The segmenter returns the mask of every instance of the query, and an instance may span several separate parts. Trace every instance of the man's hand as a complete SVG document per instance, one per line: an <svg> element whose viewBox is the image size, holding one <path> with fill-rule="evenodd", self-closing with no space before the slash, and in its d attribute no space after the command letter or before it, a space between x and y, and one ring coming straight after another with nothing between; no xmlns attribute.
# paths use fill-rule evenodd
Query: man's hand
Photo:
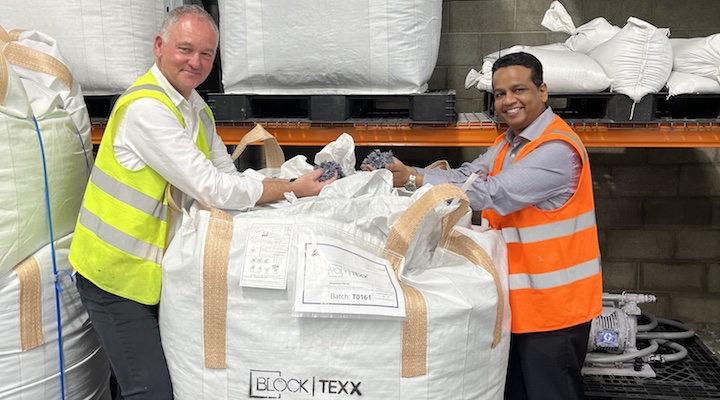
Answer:
<svg viewBox="0 0 720 400"><path fill-rule="evenodd" d="M337 173L332 178L322 182L317 180L323 173L323 169L317 169L293 180L268 178L263 180L263 192L256 204L261 204L284 199L284 193L292 191L297 198L318 195L322 188L334 182L337 178Z"/></svg>
<svg viewBox="0 0 720 400"><path fill-rule="evenodd" d="M297 197L313 196L318 195L322 188L337 180L337 172L335 172L335 176L323 182L317 180L323 175L323 169L319 168L312 171L299 177L290 183L290 191L294 192Z"/></svg>
<svg viewBox="0 0 720 400"><path fill-rule="evenodd" d="M392 172L393 176L393 186L398 187L403 187L408 180L411 173L417 173L417 170L413 167L405 165L404 163L395 157L393 157L394 163L385 164L385 168ZM361 167L363 170L372 171L377 169L369 165L362 165ZM419 180L417 186L421 186L421 180ZM421 175L418 175L418 178L421 178Z"/></svg>

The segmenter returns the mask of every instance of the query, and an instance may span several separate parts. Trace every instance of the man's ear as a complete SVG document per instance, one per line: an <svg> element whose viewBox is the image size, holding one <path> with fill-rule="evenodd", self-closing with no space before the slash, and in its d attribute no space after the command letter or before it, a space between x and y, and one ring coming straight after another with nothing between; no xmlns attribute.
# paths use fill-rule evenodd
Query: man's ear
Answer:
<svg viewBox="0 0 720 400"><path fill-rule="evenodd" d="M162 38L159 34L155 36L155 37L153 45L153 51L156 57L159 57L161 52L161 48L164 43Z"/></svg>
<svg viewBox="0 0 720 400"><path fill-rule="evenodd" d="M544 82L539 86L539 90L541 94L542 100L543 102L547 102L548 98L547 86Z"/></svg>

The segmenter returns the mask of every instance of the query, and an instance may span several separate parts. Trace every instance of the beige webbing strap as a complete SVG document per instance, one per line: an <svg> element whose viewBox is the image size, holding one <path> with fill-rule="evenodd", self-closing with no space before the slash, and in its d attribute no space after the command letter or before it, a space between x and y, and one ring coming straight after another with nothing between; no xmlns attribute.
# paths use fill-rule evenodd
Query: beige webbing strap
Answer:
<svg viewBox="0 0 720 400"><path fill-rule="evenodd" d="M450 166L447 160L438 160L425 167L425 169L436 169L449 170Z"/></svg>
<svg viewBox="0 0 720 400"><path fill-rule="evenodd" d="M15 41L19 40L20 36L25 30L18 29L14 29L9 32L8 31L9 38L10 36L11 41Z"/></svg>
<svg viewBox="0 0 720 400"><path fill-rule="evenodd" d="M227 308L227 271L230 246L233 233L233 218L224 211L212 208L207 229L203 260L203 327L204 349L204 363L206 368L222 369L226 368L226 330Z"/></svg>
<svg viewBox="0 0 720 400"><path fill-rule="evenodd" d="M407 210L403 214L393 226L386 242L385 249L387 253L401 256L405 255L413 238L422 222L435 205L453 199L461 199L460 206L443 219L443 230L442 241L446 238L454 225L466 213L469 203L467 197L463 191L451 184L443 184L432 188L422 196ZM405 298L407 316L403 326L402 359L402 377L413 377L427 374L427 345L428 327L427 306L423 294L418 289L401 283L401 287ZM399 272L400 258L393 256L390 260L397 275Z"/></svg>
<svg viewBox="0 0 720 400"><path fill-rule="evenodd" d="M173 195L175 191L174 185L173 187L170 183L167 183L165 190L165 197L167 200L168 207L173 211L177 212L181 214L182 214L182 208L179 206L175 200ZM170 221L168 219L168 225L170 225Z"/></svg>
<svg viewBox="0 0 720 400"><path fill-rule="evenodd" d="M12 42L7 44L4 50L7 60L12 64L35 71L51 75L56 77L62 81L68 88L72 88L73 78L71 72L61 61L50 55L34 49Z"/></svg>
<svg viewBox="0 0 720 400"><path fill-rule="evenodd" d="M427 312L427 306L423 294L417 289L408 285L401 284L406 306L407 316L403 324L402 351L402 377L415 377L427 374L427 338L428 332L427 325L428 321Z"/></svg>
<svg viewBox="0 0 720 400"><path fill-rule="evenodd" d="M6 60L2 52L0 50L0 106L4 106L8 89L8 68ZM0 46L3 44L0 42Z"/></svg>
<svg viewBox="0 0 720 400"><path fill-rule="evenodd" d="M249 144L263 142L265 155L266 165L267 168L279 168L285 161L285 157L283 151L279 145L276 138L271 134L260 124L256 124L254 128L244 135L240 142L230 157L234 160L238 158Z"/></svg>
<svg viewBox="0 0 720 400"><path fill-rule="evenodd" d="M460 205L443 219L443 228L441 242L445 241L449 233L455 225L466 213L469 205L469 201L466 194L461 189L454 185L450 184L442 184L432 188L417 200L398 220L393 226L386 242L385 249L391 249L401 255L405 255L414 236L417 230L429 212L438 204L447 200L460 199Z"/></svg>
<svg viewBox="0 0 720 400"><path fill-rule="evenodd" d="M495 283L498 300L492 347L496 347L500 342L502 338L502 325L504 310L505 300L499 276L491 258L483 248L476 242L470 238L454 230L445 248L446 249L464 257L485 270L490 273Z"/></svg>
<svg viewBox="0 0 720 400"><path fill-rule="evenodd" d="M0 27L0 42L10 42L14 40L8 32L1 26Z"/></svg>
<svg viewBox="0 0 720 400"><path fill-rule="evenodd" d="M40 346L44 344L42 317L42 300L40 268L36 257L32 256L25 260L15 268L15 272L18 276L20 289L19 293L20 315L20 325L21 347L22 351L26 351Z"/></svg>

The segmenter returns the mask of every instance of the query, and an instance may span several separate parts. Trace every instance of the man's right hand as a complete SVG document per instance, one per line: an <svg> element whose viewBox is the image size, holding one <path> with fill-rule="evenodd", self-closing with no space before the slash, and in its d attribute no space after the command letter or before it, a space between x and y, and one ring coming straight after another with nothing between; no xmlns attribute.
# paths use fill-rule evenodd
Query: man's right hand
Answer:
<svg viewBox="0 0 720 400"><path fill-rule="evenodd" d="M317 180L323 175L323 168L319 168L300 176L290 183L290 190L298 197L305 197L318 195L322 188L332 183L337 180L337 171L332 178L322 182Z"/></svg>

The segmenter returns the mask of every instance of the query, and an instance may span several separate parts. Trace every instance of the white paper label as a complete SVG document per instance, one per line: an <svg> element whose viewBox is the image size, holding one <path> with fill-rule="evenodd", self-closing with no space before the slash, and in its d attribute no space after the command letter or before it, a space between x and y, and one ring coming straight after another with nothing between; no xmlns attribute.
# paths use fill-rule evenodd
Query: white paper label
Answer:
<svg viewBox="0 0 720 400"><path fill-rule="evenodd" d="M240 282L240 286L283 290L286 289L288 261L290 245L292 236L292 224L268 224L256 223L251 225L248 237L247 248Z"/></svg>
<svg viewBox="0 0 720 400"><path fill-rule="evenodd" d="M405 317L404 295L389 261L353 245L328 237L314 237L312 242L306 241L300 243L301 251L298 261L295 311L303 313L336 314L348 314L391 317Z"/></svg>

